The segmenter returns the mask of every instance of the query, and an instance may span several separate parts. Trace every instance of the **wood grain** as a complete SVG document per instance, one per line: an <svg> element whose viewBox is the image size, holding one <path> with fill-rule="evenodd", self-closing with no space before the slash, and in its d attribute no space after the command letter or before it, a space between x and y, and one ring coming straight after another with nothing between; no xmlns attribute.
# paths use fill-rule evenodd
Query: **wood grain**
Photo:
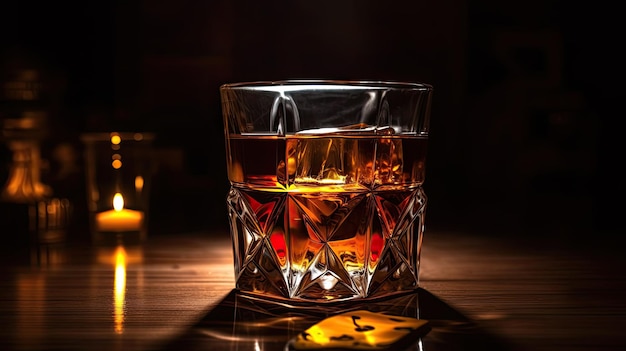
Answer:
<svg viewBox="0 0 626 351"><path fill-rule="evenodd" d="M125 254L122 261L117 247L63 244L33 250L24 248L3 250L0 287L0 348L4 350L157 350L174 340L180 340L192 326L209 313L234 287L231 245L225 233L190 233L149 238L143 246L124 246ZM624 260L613 244L605 248L564 245L560 242L544 242L537 238L530 240L516 240L451 232L428 232L423 245L421 272L422 288L493 336L506 341L507 350L624 350L626 345L622 324L626 315L626 280L623 273ZM439 338L429 350L461 349L458 339L446 341L445 333L434 333L424 338L424 346L429 345L429 336ZM211 347L189 339L185 345L201 351Z"/></svg>

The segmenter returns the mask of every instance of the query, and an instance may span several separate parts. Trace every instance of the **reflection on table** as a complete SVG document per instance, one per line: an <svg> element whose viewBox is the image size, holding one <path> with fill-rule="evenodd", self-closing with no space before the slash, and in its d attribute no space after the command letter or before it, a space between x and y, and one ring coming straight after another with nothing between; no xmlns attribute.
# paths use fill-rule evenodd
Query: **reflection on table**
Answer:
<svg viewBox="0 0 626 351"><path fill-rule="evenodd" d="M195 324L178 337L166 345L160 350L268 350L286 350L287 343L308 328L324 319L340 313L363 310L391 315L417 318L428 320L429 328L420 332L408 343L401 344L403 348L393 347L394 350L465 350L470 349L513 350L513 347L497 337L488 333L446 304L424 289L419 289L415 292L395 297L366 302L318 306L297 306L263 300L245 295L233 290L221 300ZM335 331L341 335L347 331Z"/></svg>
<svg viewBox="0 0 626 351"><path fill-rule="evenodd" d="M227 234L202 232L150 237L143 244L99 245L66 242L26 247L3 247L0 286L0 348L4 350L218 350L283 350L288 341L309 326L332 314L357 308L406 316L416 316L429 321L430 330L405 349L422 351L453 350L623 350L626 345L621 323L626 315L626 281L622 271L624 259L618 249L565 247L558 242L516 242L495 237L431 231L425 239L422 255L421 288L414 293L383 300L310 309L292 308L240 295L234 289L232 246Z"/></svg>

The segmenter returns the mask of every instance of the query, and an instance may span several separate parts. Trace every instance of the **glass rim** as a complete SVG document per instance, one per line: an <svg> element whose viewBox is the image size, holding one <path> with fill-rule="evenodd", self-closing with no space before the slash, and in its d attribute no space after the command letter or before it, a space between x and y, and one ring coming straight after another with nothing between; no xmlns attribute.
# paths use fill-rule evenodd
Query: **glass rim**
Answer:
<svg viewBox="0 0 626 351"><path fill-rule="evenodd" d="M329 90L333 89L337 90L346 89L371 89L380 90L385 89L415 91L433 91L433 86L427 83L403 81L383 80L345 80L323 79L287 79L274 81L266 80L227 83L220 85L220 90L250 90L282 92L305 90Z"/></svg>

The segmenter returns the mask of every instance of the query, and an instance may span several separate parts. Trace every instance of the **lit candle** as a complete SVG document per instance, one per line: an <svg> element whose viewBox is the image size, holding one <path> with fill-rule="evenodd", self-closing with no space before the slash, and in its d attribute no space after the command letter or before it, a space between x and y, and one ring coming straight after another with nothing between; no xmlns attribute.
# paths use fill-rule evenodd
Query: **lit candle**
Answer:
<svg viewBox="0 0 626 351"><path fill-rule="evenodd" d="M120 193L116 193L113 200L113 205L114 209L106 211L96 214L96 226L99 231L116 232L135 231L140 229L143 221L144 215L143 211L137 211L128 209L124 209L124 201L122 196Z"/></svg>

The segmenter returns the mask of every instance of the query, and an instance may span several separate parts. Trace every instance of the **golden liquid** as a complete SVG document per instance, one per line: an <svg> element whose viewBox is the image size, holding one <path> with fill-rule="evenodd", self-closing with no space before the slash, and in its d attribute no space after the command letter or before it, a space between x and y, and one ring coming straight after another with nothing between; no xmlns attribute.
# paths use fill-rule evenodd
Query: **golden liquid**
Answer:
<svg viewBox="0 0 626 351"><path fill-rule="evenodd" d="M230 136L228 146L228 163L229 181L253 188L262 188L267 191L296 190L315 186L334 185L333 191L351 190L357 188L368 190L375 186L387 185L416 186L423 184L427 139L418 137L392 136L373 137L369 136L332 137L324 136L290 136L286 137L266 136Z"/></svg>
<svg viewBox="0 0 626 351"><path fill-rule="evenodd" d="M281 294L286 297L298 296L307 299L328 299L347 298L366 295L370 284L377 279L374 275L388 240L399 230L414 231L410 227L415 219L403 214L424 205L417 197L424 179L424 168L426 153L426 139L402 136L357 136L300 135L284 137L250 136L230 136L228 147L228 172L234 198L244 202L245 206L230 206L235 213L230 219L248 223L246 228L238 231L253 232L264 239L272 249L271 259L275 262L275 279L284 279L285 286ZM240 288L266 294L266 287L242 275L238 281ZM239 262L245 262L250 254L241 239L236 250ZM259 263L271 275L273 264ZM415 238L408 237L401 240L410 241ZM414 246L406 242L409 251ZM402 279L403 272L399 272L397 278ZM407 255L418 254L410 251Z"/></svg>

